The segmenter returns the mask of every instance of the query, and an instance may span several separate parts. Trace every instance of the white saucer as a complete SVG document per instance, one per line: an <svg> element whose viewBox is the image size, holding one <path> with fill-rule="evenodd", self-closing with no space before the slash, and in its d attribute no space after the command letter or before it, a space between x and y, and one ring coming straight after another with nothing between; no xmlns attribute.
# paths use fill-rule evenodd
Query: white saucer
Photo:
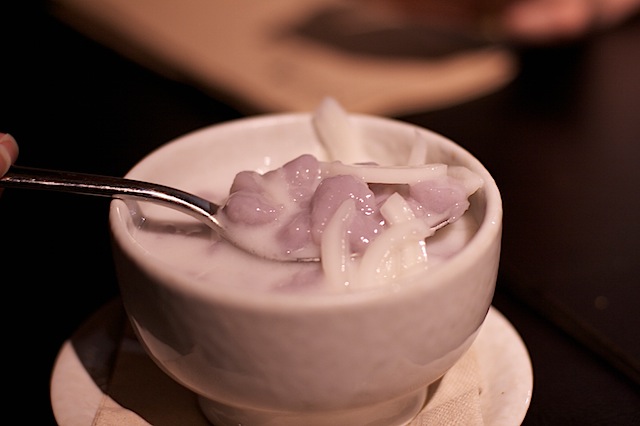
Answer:
<svg viewBox="0 0 640 426"><path fill-rule="evenodd" d="M129 330L120 300L116 299L99 310L63 344L53 369L51 384L51 401L54 414L59 426L89 426L101 423L95 419L101 413L118 414L118 424L129 426L166 426L178 423L196 426L211 426L200 412L194 395L171 380L149 359ZM516 330L498 310L492 307L474 345L482 381L481 406L484 424L490 426L515 426L521 424L529 407L533 385L532 367L526 347ZM115 372L116 361L120 367L128 364L131 368L125 375ZM109 396L104 392L108 384Z"/></svg>

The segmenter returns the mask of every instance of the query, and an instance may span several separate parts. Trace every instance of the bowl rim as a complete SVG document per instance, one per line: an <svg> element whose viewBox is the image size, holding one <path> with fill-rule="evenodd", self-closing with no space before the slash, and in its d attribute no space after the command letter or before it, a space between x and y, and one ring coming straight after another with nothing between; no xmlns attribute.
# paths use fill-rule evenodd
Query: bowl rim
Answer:
<svg viewBox="0 0 640 426"><path fill-rule="evenodd" d="M131 234L124 216L128 210L121 200L113 199L110 203L108 221L112 241L147 274L156 278L162 278L163 285L191 293L199 298L217 303L225 303L253 309L281 309L286 307L292 309L307 309L346 306L373 302L388 303L391 298L413 297L429 287L417 280L396 285L357 289L353 291L305 294L272 292L252 292L223 285L210 292L187 284L188 278L168 265L153 259ZM458 158L464 159L463 163L482 177L484 184L480 190L486 198L485 213L476 233L465 247L428 275L435 283L446 282L467 264L475 260L501 239L503 212L501 194L493 177L481 162L465 148L445 136L426 128L397 119L366 114L349 113L350 117L361 126L389 126L421 132L437 143L446 145L446 151L453 151ZM179 146L187 144L199 145L213 132L250 130L273 126L311 124L312 112L294 112L290 113L270 113L240 118L205 126L177 137L157 147L142 158L126 173L125 177L131 177L149 164L164 158Z"/></svg>

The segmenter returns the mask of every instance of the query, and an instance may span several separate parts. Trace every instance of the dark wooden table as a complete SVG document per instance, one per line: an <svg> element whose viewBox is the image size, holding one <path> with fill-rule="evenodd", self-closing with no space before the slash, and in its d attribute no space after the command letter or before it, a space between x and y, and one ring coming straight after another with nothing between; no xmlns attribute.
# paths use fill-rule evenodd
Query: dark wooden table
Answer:
<svg viewBox="0 0 640 426"><path fill-rule="evenodd" d="M502 263L494 305L513 323L529 349L534 371L534 393L524 425L640 425L640 194L640 20L636 20L617 29L570 46L521 51L522 71L514 82L498 92L459 106L398 118L430 128L453 139L473 152L494 175L503 194L505 216ZM12 133L21 144L20 164L121 176L150 150L186 132L246 114L191 87L170 81L134 64L86 38L49 16L41 2L23 2L9 9L4 2L0 32L0 130ZM4 334L6 406L31 424L55 424L49 398L50 375L60 346L93 312L118 295L111 259L107 222L108 199L8 190L0 198L0 277L6 306L1 312Z"/></svg>

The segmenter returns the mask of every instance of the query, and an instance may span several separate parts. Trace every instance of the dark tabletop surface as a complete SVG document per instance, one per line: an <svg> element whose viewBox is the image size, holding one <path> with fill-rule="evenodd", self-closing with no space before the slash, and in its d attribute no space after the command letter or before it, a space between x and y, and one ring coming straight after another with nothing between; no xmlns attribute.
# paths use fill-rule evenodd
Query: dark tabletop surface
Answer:
<svg viewBox="0 0 640 426"><path fill-rule="evenodd" d="M515 81L497 92L454 107L396 118L426 126L456 141L476 155L494 175L503 196L505 214L501 268L494 304L518 330L529 351L534 373L533 399L523 425L640 425L640 195L640 19L572 45L519 51L522 69ZM21 146L20 165L122 176L150 150L188 131L250 114L225 103L223 93L218 99L144 69L86 38L49 15L40 2L18 2L19 8L0 9L3 23L0 29L0 130L14 134ZM107 224L108 199L7 189L0 198L0 274L5 306L2 316L6 365L4 384L8 414L15 405L28 424L55 424L49 397L50 376L60 345L95 311L119 294L112 265Z"/></svg>

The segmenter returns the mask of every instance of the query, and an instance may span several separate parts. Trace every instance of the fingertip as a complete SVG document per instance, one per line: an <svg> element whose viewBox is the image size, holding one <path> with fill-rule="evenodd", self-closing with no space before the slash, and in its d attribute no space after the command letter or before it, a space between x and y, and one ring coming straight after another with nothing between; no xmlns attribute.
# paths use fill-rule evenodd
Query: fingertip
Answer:
<svg viewBox="0 0 640 426"><path fill-rule="evenodd" d="M5 133L0 133L0 175L4 175L12 164L16 161L19 153L19 148L17 143L15 139L12 135Z"/></svg>

